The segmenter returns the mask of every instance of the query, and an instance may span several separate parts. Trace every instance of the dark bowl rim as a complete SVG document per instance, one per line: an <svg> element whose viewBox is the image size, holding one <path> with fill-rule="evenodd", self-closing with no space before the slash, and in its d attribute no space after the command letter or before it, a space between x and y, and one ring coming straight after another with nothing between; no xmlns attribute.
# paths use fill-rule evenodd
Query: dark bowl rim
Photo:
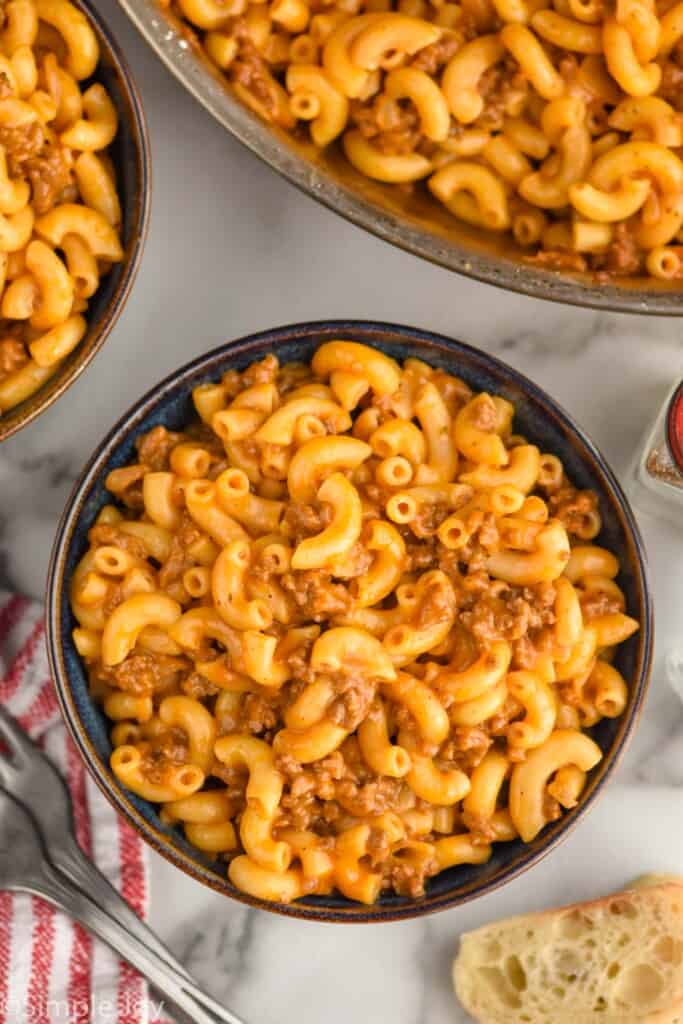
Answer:
<svg viewBox="0 0 683 1024"><path fill-rule="evenodd" d="M46 642L50 668L61 711L69 731L92 777L115 810L163 857L191 877L225 896L250 906L294 918L323 922L378 923L410 919L464 904L492 892L528 871L563 841L591 809L620 762L639 720L649 686L654 635L653 604L648 578L644 542L626 496L601 452L563 407L527 377L492 354L461 341L417 328L383 322L351 319L312 321L272 328L226 342L188 362L144 393L116 422L90 456L73 487L59 522L51 553L46 586ZM359 908L349 901L349 908L322 908L297 902L289 904L270 903L229 888L203 873L185 852L175 847L137 811L100 762L82 722L72 694L61 642L60 611L66 553L81 515L84 498L101 467L121 443L168 393L202 370L216 372L212 364L265 345L283 344L323 333L342 337L349 330L381 335L388 332L407 342L443 345L455 355L461 351L504 376L525 395L547 404L567 431L581 443L581 458L591 455L604 478L607 490L623 515L623 530L633 543L634 562L630 567L636 576L641 626L630 704L610 756L601 761L591 791L556 824L556 831L548 835L538 849L532 849L488 880L469 883L465 891L429 895L399 907L376 905Z"/></svg>
<svg viewBox="0 0 683 1024"><path fill-rule="evenodd" d="M120 5L147 43L170 72L208 113L245 147L296 188L346 220L404 251L465 277L520 295L586 309L647 316L683 316L683 291L654 285L650 289L626 283L611 285L591 282L590 275L576 275L528 265L514 258L487 253L429 232L375 203L347 184L337 182L332 173L289 148L273 129L233 97L205 57L179 33L158 0L117 0Z"/></svg>
<svg viewBox="0 0 683 1024"><path fill-rule="evenodd" d="M152 159L149 132L140 92L128 61L121 47L92 0L74 0L84 11L108 47L126 93L133 119L132 126L125 122L125 131L129 133L134 143L139 181L139 199L136 220L132 228L133 240L117 290L103 313L96 339L82 357L75 360L70 369L61 376L59 370L54 378L48 379L35 395L26 400L31 403L24 414L14 416L7 426L2 423L5 418L12 417L13 409L8 409L5 415L0 414L0 444L31 423L63 395L68 388L78 379L100 351L124 309L139 270L149 229L152 194Z"/></svg>

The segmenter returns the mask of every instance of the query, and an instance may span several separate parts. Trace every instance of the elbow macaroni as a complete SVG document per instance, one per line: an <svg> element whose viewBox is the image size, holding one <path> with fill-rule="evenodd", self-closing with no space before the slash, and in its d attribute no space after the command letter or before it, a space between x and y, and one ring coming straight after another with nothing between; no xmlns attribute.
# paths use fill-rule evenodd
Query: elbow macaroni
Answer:
<svg viewBox="0 0 683 1024"><path fill-rule="evenodd" d="M569 484L560 461L513 434L514 406L498 396L474 395L461 380L413 359L402 367L382 353L341 338L320 346L310 365L279 365L275 357L194 391L195 406L205 425L172 434L160 426L138 441L138 463L112 471L107 484L122 504L105 506L89 533L90 546L70 580L75 644L89 675L91 692L112 724L112 770L123 787L162 806L160 819L209 857L227 861L231 883L254 896L284 902L337 889L349 898L370 904L385 889L419 897L431 876L450 867L487 862L495 842L533 839L549 821L575 806L602 751L584 730L625 711L629 684L612 662L615 651L639 626L628 614L616 557L593 540L601 530L597 501ZM248 429L224 444L222 411L255 413ZM300 429L312 416L320 426L316 437ZM399 477L386 470L398 460Z"/></svg>
<svg viewBox="0 0 683 1024"><path fill-rule="evenodd" d="M23 0L8 5L6 26L0 36L0 51L5 89L0 104L0 123L5 131L0 161L0 303L4 322L0 337L0 416L41 388L79 345L87 331L86 308L111 264L124 258L120 237L121 212L113 170L106 151L117 133L118 115L103 85L96 82L81 93L81 83L92 76L100 59L97 38L85 15L67 0ZM7 269L11 260L22 270Z"/></svg>
<svg viewBox="0 0 683 1024"><path fill-rule="evenodd" d="M673 245L683 223L681 182L659 172L665 164L682 166L683 126L675 98L682 59L683 5L645 2L608 6L595 0L490 0L470 6L434 0L330 0L322 12L301 0L273 0L250 6L243 0L226 5L212 0L167 0L199 33L207 53L245 104L278 127L306 132L317 149L339 143L348 161L361 175L403 189L429 191L448 214L481 230L507 234L523 259L553 269L616 276L648 275L668 281L683 278L679 255ZM83 98L83 113L69 131L78 136L101 135L107 118L87 92ZM600 184L602 158L614 168L608 184ZM338 384L354 396L354 380Z"/></svg>

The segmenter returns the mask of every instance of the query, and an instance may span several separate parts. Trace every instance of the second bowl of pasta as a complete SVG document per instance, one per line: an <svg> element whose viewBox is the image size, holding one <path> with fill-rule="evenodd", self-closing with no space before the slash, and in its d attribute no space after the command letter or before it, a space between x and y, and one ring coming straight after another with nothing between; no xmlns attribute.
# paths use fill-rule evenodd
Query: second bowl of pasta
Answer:
<svg viewBox="0 0 683 1024"><path fill-rule="evenodd" d="M75 741L104 792L152 845L184 870L220 891L250 903L304 918L378 922L421 914L470 900L514 877L546 854L587 811L609 776L638 718L647 683L651 643L651 613L642 545L627 503L601 455L562 410L536 386L499 361L460 342L393 325L326 322L274 330L225 346L177 372L139 402L99 446L77 485L57 534L48 587L50 657L63 711Z"/></svg>
<svg viewBox="0 0 683 1024"><path fill-rule="evenodd" d="M38 0L12 0L6 5L4 26L0 34L0 64L4 82L0 103L0 316L0 441L30 422L62 394L91 361L121 313L133 283L143 251L150 208L150 152L142 106L129 68L99 15L83 0L42 3Z"/></svg>

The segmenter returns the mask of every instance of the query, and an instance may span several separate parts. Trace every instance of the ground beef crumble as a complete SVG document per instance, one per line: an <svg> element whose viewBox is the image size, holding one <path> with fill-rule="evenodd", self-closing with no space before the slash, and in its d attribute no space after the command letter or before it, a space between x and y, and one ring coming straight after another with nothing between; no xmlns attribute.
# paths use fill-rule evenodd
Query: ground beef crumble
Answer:
<svg viewBox="0 0 683 1024"><path fill-rule="evenodd" d="M159 572L159 584L161 588L165 588L179 579L186 570L194 566L196 562L189 549L203 537L202 532L188 515L184 513L179 528L172 536L170 551L167 558L162 565Z"/></svg>
<svg viewBox="0 0 683 1024"><path fill-rule="evenodd" d="M280 579L282 587L291 594L303 618L317 622L321 622L339 615L343 615L351 607L352 599L347 587L340 583L333 582L330 574L320 570L310 570L308 571L283 574Z"/></svg>
<svg viewBox="0 0 683 1024"><path fill-rule="evenodd" d="M368 104L352 101L350 111L350 120L366 138L372 140L374 146L382 152L388 154L406 154L414 151L422 137L419 115L411 101L398 102L381 95Z"/></svg>
<svg viewBox="0 0 683 1024"><path fill-rule="evenodd" d="M302 540L319 533L328 525L331 519L331 507L325 503L316 505L296 502L289 502L285 511L282 524L283 532L292 539L292 543L297 544Z"/></svg>
<svg viewBox="0 0 683 1024"><path fill-rule="evenodd" d="M188 743L186 734L180 728L172 727L159 736L153 737L143 755L141 769L145 777L155 784L165 784L168 780L169 768L187 763L188 753Z"/></svg>
<svg viewBox="0 0 683 1024"><path fill-rule="evenodd" d="M22 341L15 337L10 336L0 339L0 379L6 375L11 373L25 365L29 360L29 356L26 347Z"/></svg>
<svg viewBox="0 0 683 1024"><path fill-rule="evenodd" d="M344 674L340 673L334 676L333 686L336 696L326 713L326 717L348 731L354 731L367 716L370 706L374 699L377 687L376 682L358 674Z"/></svg>
<svg viewBox="0 0 683 1024"><path fill-rule="evenodd" d="M620 598L607 592L597 590L580 595L581 608L585 619L589 620L604 615L611 614L623 611L623 604Z"/></svg>
<svg viewBox="0 0 683 1024"><path fill-rule="evenodd" d="M115 524L100 523L91 528L88 535L88 539L93 547L97 547L105 545L111 545L128 552L136 558L142 561L146 558L146 547L140 539L119 529Z"/></svg>
<svg viewBox="0 0 683 1024"><path fill-rule="evenodd" d="M492 739L485 729L480 727L462 726L456 726L452 731L451 737L442 747L439 753L439 761L447 763L469 774L482 761L492 744Z"/></svg>
<svg viewBox="0 0 683 1024"><path fill-rule="evenodd" d="M37 214L47 213L52 207L61 202L76 200L77 194L70 162L63 147L53 144L47 144L40 154L29 156L24 163L24 172L28 178L32 189L32 203Z"/></svg>
<svg viewBox="0 0 683 1024"><path fill-rule="evenodd" d="M580 491L567 482L561 489L548 496L548 504L553 516L561 521L568 533L581 536L588 523L596 516L598 509L598 501L597 496L594 492L586 490Z"/></svg>
<svg viewBox="0 0 683 1024"><path fill-rule="evenodd" d="M632 276L642 273L644 262L644 252L638 248L630 222L615 224L614 237L604 253L592 254L590 260L592 268L596 271L597 283L608 282L614 277Z"/></svg>
<svg viewBox="0 0 683 1024"><path fill-rule="evenodd" d="M170 452L173 448L183 440L183 434L170 432L164 426L157 426L136 442L139 462L153 472L168 470Z"/></svg>
<svg viewBox="0 0 683 1024"><path fill-rule="evenodd" d="M98 669L98 677L111 685L136 696L149 696L161 693L175 685L181 676L187 674L190 664L187 659L164 655L133 652L118 665L106 668L101 665Z"/></svg>

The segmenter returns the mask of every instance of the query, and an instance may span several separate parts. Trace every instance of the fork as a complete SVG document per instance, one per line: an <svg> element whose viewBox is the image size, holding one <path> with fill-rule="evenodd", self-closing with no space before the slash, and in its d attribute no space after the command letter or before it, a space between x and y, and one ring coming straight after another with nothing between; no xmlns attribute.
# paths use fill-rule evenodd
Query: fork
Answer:
<svg viewBox="0 0 683 1024"><path fill-rule="evenodd" d="M180 1013L183 1024L214 1024L218 1021L229 1021L233 1024L241 1024L238 1018L223 1011L220 1017L205 1009L193 996L206 997L182 975L178 977L158 955L139 942L85 894L78 889L54 868L48 859L36 823L25 806L16 801L4 791L0 789L0 890L29 893L43 898L78 921L144 975L173 1010Z"/></svg>
<svg viewBox="0 0 683 1024"><path fill-rule="evenodd" d="M192 1018L207 1024L244 1024L241 1020L200 989L184 967L145 923L138 918L125 901L81 850L74 836L71 797L61 776L50 761L25 734L6 711L0 706L0 738L8 748L8 754L0 752L0 786L12 796L0 792L0 888L14 888L2 882L11 874L12 865L5 833L10 821L29 847L27 837L32 829L35 834L32 850L33 875L26 876L21 856L16 856L16 891L22 890L21 875L45 885L45 891L30 888L76 917L136 967L167 994L169 983L176 994L188 993L194 1001L195 1013L201 1006L213 1015ZM21 811L27 822L21 821Z"/></svg>

